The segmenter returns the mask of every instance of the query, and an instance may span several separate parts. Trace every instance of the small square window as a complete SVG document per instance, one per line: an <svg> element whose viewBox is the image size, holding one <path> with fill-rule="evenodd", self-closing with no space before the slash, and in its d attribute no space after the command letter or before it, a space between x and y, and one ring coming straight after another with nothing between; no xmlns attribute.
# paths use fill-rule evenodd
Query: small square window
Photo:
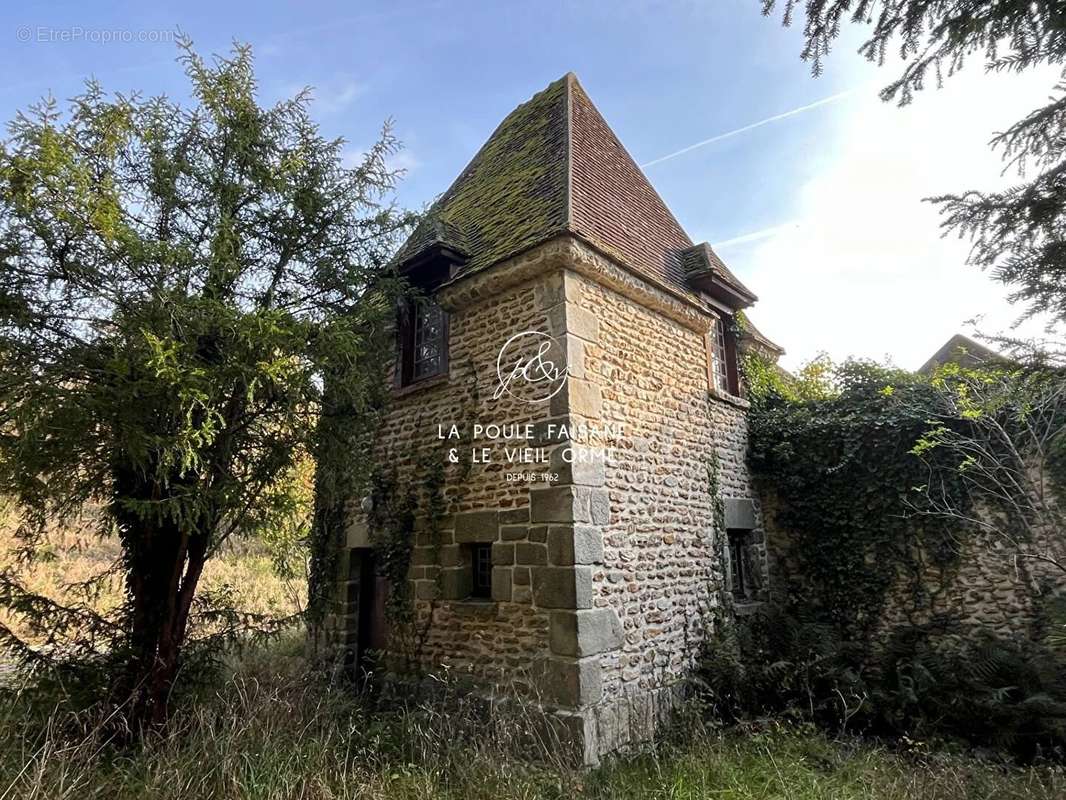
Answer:
<svg viewBox="0 0 1066 800"><path fill-rule="evenodd" d="M471 591L470 596L476 598L490 598L492 593L492 545L488 543L477 543L470 546L471 579Z"/></svg>

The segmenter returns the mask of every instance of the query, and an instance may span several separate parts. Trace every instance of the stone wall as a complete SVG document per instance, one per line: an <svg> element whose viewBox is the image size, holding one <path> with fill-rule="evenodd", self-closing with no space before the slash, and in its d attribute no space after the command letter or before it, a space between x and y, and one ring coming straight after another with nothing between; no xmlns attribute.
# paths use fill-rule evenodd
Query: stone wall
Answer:
<svg viewBox="0 0 1066 800"><path fill-rule="evenodd" d="M415 469L427 447L445 451L455 443L437 441L437 424L530 423L548 454L553 483L506 480L507 464L448 465L445 486L448 513L436 532L419 526L410 574L415 602L413 624L389 638L391 660L417 664L423 670L457 674L488 690L505 687L536 699L575 740L585 761L652 734L677 702L684 681L720 611L730 605L723 541L725 516L752 531L754 562L765 568L760 517L747 474L744 401L710 396L706 339L712 316L675 292L640 279L572 237L563 237L446 288L439 297L451 314L449 378L397 394L376 455L406 480L422 480ZM494 395L499 348L514 332L546 331L566 355L570 375L563 390L547 402L534 404ZM472 543L492 543L492 600L467 600L469 574L465 548ZM371 543L357 517L347 544L354 549ZM460 450L484 444L464 438Z"/></svg>
<svg viewBox="0 0 1066 800"><path fill-rule="evenodd" d="M1043 635L1048 600L1066 591L1066 575L1052 564L1019 557L1003 538L989 533L961 533L952 539L959 553L942 564L928 552L915 551L910 555L918 567L916 571L885 565L896 570L895 578L886 595L883 610L872 632L874 642L884 642L895 632L918 626L940 626L946 633L990 631L1005 637L1035 638ZM760 486L764 511L773 600L780 603L805 596L806 578L794 555L794 536L777 522L778 500L769 486ZM1066 540L1062 532L1042 537L1032 545L1031 552L1044 552L1063 563L1066 558Z"/></svg>
<svg viewBox="0 0 1066 800"><path fill-rule="evenodd" d="M706 638L729 603L723 521L717 518L715 496L743 501L752 497L745 459L747 439L743 400L711 397L709 388L706 320L680 320L660 312L652 304L588 278L579 279L574 293L577 304L598 320L597 338L584 347L584 380L600 387L602 399L598 421L625 431L615 449L616 459L606 465L604 480L610 503L610 517L602 529L603 557L591 570L593 608L612 611L622 631L620 646L599 654L603 698L590 710L599 751L608 752L624 742L650 735L675 703ZM759 565L765 566L757 509L749 502L752 533ZM718 455L717 486L712 476L712 453Z"/></svg>
<svg viewBox="0 0 1066 800"><path fill-rule="evenodd" d="M512 525L529 522L529 484L505 481L506 465L496 458L489 464L469 464L472 449L497 446L501 443L473 436L473 422L532 424L544 419L548 409L505 396L493 400L497 353L510 335L523 330L547 330L547 308L559 302L548 296L548 278L529 276L496 293L490 301L450 307L449 375L397 390L381 432L375 457L383 469L395 469L400 487L425 482L427 462L445 470L446 515L434 532L425 520L425 497L419 509L410 571L415 618L409 627L392 627L389 644L391 666L413 666L479 683L528 682L533 663L548 650L548 611L532 607L529 584L512 592L510 581L493 581L494 602L467 599L470 572L467 546L476 542L493 543L493 558L502 572L516 559ZM358 550L373 543L360 514L355 514L347 545ZM458 441L440 440L438 427L455 424L464 437ZM448 450L457 447L459 463L448 462ZM538 558L519 549L519 557Z"/></svg>

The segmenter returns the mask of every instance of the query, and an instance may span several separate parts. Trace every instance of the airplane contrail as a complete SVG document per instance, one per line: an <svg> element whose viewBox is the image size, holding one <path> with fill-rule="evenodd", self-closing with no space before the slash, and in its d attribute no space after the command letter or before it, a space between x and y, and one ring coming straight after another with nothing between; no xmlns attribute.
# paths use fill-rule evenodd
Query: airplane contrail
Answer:
<svg viewBox="0 0 1066 800"><path fill-rule="evenodd" d="M790 221L784 223L741 235L725 240L713 243L712 247L718 249L759 240L773 236L780 232L798 227L798 221Z"/></svg>
<svg viewBox="0 0 1066 800"><path fill-rule="evenodd" d="M736 129L716 135L640 165L643 169L677 157L710 144L754 129L782 119L797 115L802 113L837 101L855 93L855 88L840 92L805 105L764 119Z"/></svg>

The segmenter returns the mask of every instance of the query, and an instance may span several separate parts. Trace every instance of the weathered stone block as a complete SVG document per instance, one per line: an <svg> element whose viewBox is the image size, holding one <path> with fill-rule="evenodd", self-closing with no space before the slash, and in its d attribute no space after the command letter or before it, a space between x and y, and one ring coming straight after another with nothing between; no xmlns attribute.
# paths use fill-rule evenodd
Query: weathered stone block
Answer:
<svg viewBox="0 0 1066 800"><path fill-rule="evenodd" d="M515 585L522 585L526 586L530 585L531 577L529 568L519 566L514 568L513 573L513 581Z"/></svg>
<svg viewBox="0 0 1066 800"><path fill-rule="evenodd" d="M499 532L498 512L494 510L483 510L455 514L455 542L460 543L491 542L497 539Z"/></svg>
<svg viewBox="0 0 1066 800"><path fill-rule="evenodd" d="M544 311L567 301L575 303L580 299L580 285L574 275L562 272L556 272L534 287L534 297L537 308Z"/></svg>
<svg viewBox="0 0 1066 800"><path fill-rule="evenodd" d="M592 522L598 525L608 525L610 522L610 500L609 495L606 489L592 489L589 493L589 503L590 517Z"/></svg>
<svg viewBox="0 0 1066 800"><path fill-rule="evenodd" d="M724 498L724 509L725 525L727 529L737 529L750 530L755 527L755 516L754 505L751 499L739 498Z"/></svg>
<svg viewBox="0 0 1066 800"><path fill-rule="evenodd" d="M440 564L443 567L457 567L463 565L464 561L462 549L459 545L446 545L439 548Z"/></svg>
<svg viewBox="0 0 1066 800"><path fill-rule="evenodd" d="M547 540L547 533L548 527L544 525L541 525L528 528L528 537L529 541L534 542L545 543Z"/></svg>
<svg viewBox="0 0 1066 800"><path fill-rule="evenodd" d="M576 444L565 444L552 450L549 457L551 470L558 472L560 484L567 484L600 487L605 484L605 465L602 455L602 448L592 448Z"/></svg>
<svg viewBox="0 0 1066 800"><path fill-rule="evenodd" d="M564 414L568 413L582 416L591 419L599 419L602 415L602 395L600 386L586 380L572 377L567 380L566 388L550 399L550 410L552 414Z"/></svg>
<svg viewBox="0 0 1066 800"><path fill-rule="evenodd" d="M557 487L530 489L531 518L535 522L588 522L590 518L587 497L572 486L559 486Z"/></svg>
<svg viewBox="0 0 1066 800"><path fill-rule="evenodd" d="M364 520L357 520L350 525L347 531L347 548L366 548L371 546L368 526Z"/></svg>
<svg viewBox="0 0 1066 800"><path fill-rule="evenodd" d="M586 344L584 340L568 334L560 343L560 347L565 353L567 368L570 377L582 379L586 377L585 360Z"/></svg>
<svg viewBox="0 0 1066 800"><path fill-rule="evenodd" d="M592 607L592 590L591 567L577 567L536 567L532 572L534 600L538 606L549 608L581 609Z"/></svg>
<svg viewBox="0 0 1066 800"><path fill-rule="evenodd" d="M415 599L428 601L437 599L440 593L440 589L435 581L423 580L419 580L415 582Z"/></svg>
<svg viewBox="0 0 1066 800"><path fill-rule="evenodd" d="M563 414L554 418L534 423L531 437L527 442L530 447L549 447L569 440L570 424L568 417L564 411Z"/></svg>
<svg viewBox="0 0 1066 800"><path fill-rule="evenodd" d="M621 623L613 608L603 608L577 611L553 611L551 615L550 632L550 644L552 652L565 656L585 657L617 649L623 644L623 631Z"/></svg>
<svg viewBox="0 0 1066 800"><path fill-rule="evenodd" d="M564 707L577 708L597 703L602 697L602 672L597 658L591 658L574 660L557 658L545 659L541 680L539 684L543 699L550 704Z"/></svg>
<svg viewBox="0 0 1066 800"><path fill-rule="evenodd" d="M530 522L530 510L528 506L524 506L520 508L500 510L498 513L498 520L500 525L516 525Z"/></svg>
<svg viewBox="0 0 1066 800"><path fill-rule="evenodd" d="M527 585L514 585L512 593L512 603L530 604L532 601L532 594L531 587Z"/></svg>
<svg viewBox="0 0 1066 800"><path fill-rule="evenodd" d="M498 543L492 545L491 559L494 566L501 565L505 566L514 564L515 558L515 545L510 543Z"/></svg>
<svg viewBox="0 0 1066 800"><path fill-rule="evenodd" d="M441 597L445 599L458 600L469 596L472 589L472 578L470 570L464 567L441 569L440 587Z"/></svg>
<svg viewBox="0 0 1066 800"><path fill-rule="evenodd" d="M437 564L437 555L435 549L430 547L417 547L412 549L411 554L411 566L423 566Z"/></svg>
<svg viewBox="0 0 1066 800"><path fill-rule="evenodd" d="M528 529L528 525L504 525L500 527L500 536L503 541L515 541L527 538Z"/></svg>
<svg viewBox="0 0 1066 800"><path fill-rule="evenodd" d="M512 598L512 570L507 567L494 567L492 571L491 580L491 591L492 599L497 602L510 602Z"/></svg>
<svg viewBox="0 0 1066 800"><path fill-rule="evenodd" d="M569 303L552 306L548 311L548 324L550 333L555 337L559 337L565 334L575 336L590 342L599 342L599 320L593 313L575 304Z"/></svg>
<svg viewBox="0 0 1066 800"><path fill-rule="evenodd" d="M548 555L552 564L562 566L591 564L602 562L604 555L602 532L598 527L583 525L573 526L554 526L549 529L548 540Z"/></svg>
<svg viewBox="0 0 1066 800"><path fill-rule="evenodd" d="M515 563L525 565L535 566L546 565L548 562L548 556L547 547L543 544L520 542L515 547Z"/></svg>

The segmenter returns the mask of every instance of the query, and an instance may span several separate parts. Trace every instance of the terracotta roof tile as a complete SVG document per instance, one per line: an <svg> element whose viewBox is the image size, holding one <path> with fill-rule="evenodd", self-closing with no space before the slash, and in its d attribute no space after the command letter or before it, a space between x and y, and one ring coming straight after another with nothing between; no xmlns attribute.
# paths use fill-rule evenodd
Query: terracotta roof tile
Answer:
<svg viewBox="0 0 1066 800"><path fill-rule="evenodd" d="M398 253L396 262L409 261L436 243L446 244L468 255L467 271L483 268L527 249L567 226L567 82L565 78L555 82L513 111L504 119L452 185L434 204ZM441 219L450 229L460 232L462 243L438 239Z"/></svg>
<svg viewBox="0 0 1066 800"><path fill-rule="evenodd" d="M687 290L686 276L680 261L680 252L692 246L690 239L589 99L574 77L570 91L572 175L571 220L573 231L647 276Z"/></svg>
<svg viewBox="0 0 1066 800"><path fill-rule="evenodd" d="M587 96L571 72L508 114L462 173L434 205L396 256L397 264L412 260L432 247L442 245L464 254L468 259L460 274L466 274L492 265L563 232L575 234L642 275L690 295L695 294L683 259L696 247ZM746 292L743 286L707 245L699 245L710 251L717 277Z"/></svg>

